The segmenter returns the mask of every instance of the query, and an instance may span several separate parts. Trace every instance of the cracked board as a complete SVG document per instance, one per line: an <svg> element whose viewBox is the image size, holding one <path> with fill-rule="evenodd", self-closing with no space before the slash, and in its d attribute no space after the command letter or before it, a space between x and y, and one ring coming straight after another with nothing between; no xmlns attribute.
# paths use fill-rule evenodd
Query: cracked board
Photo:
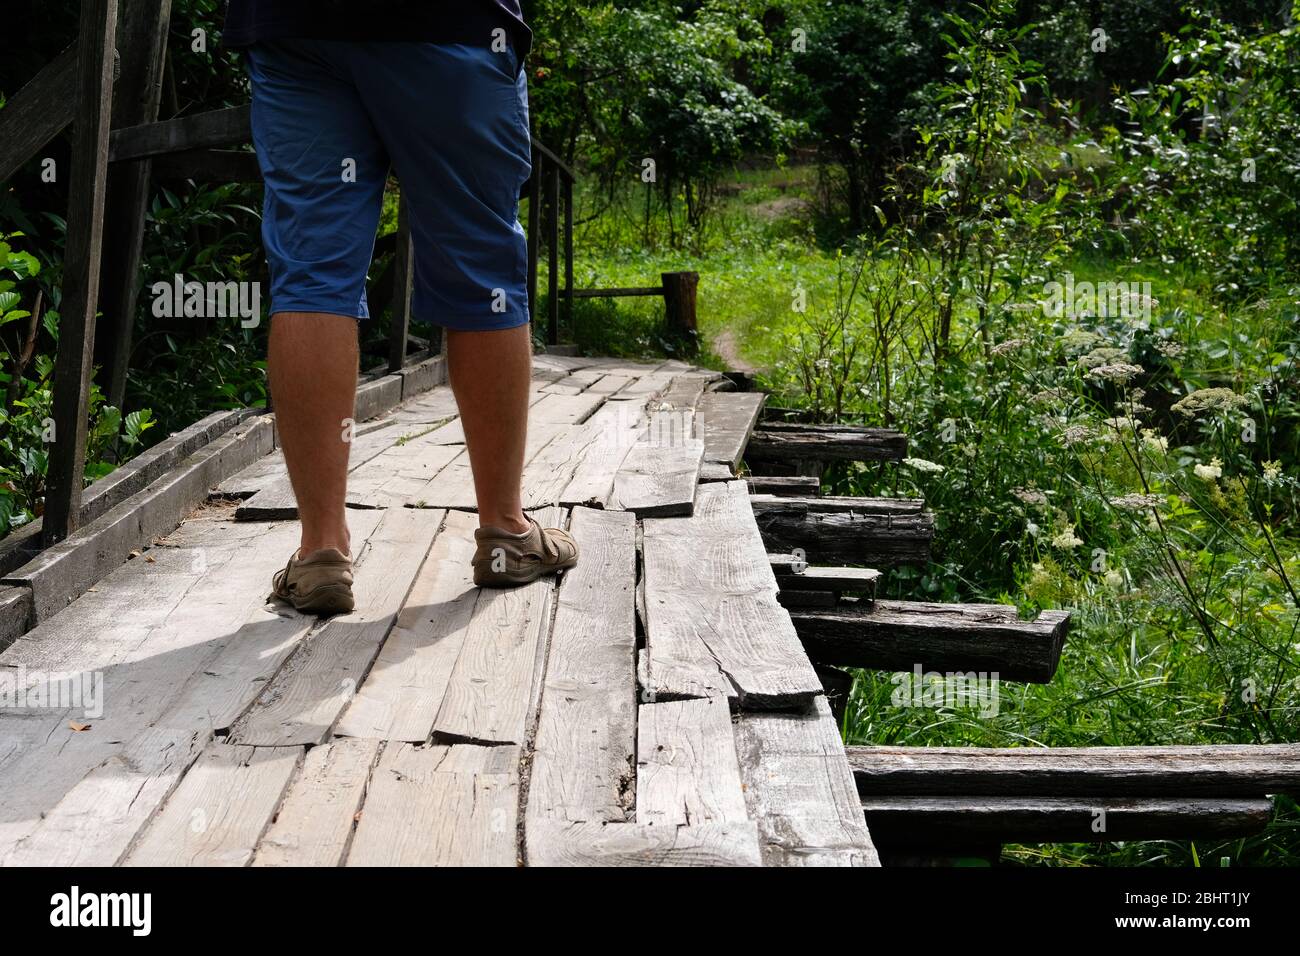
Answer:
<svg viewBox="0 0 1300 956"><path fill-rule="evenodd" d="M536 822L623 822L630 818L636 729L635 635L634 600L636 571L634 515L575 508L570 527L583 556L576 567L565 574L560 584L533 753L525 830L531 852L534 847L529 827Z"/></svg>
<svg viewBox="0 0 1300 956"><path fill-rule="evenodd" d="M643 532L644 604L647 644L645 667L646 691L656 699L723 696L745 708L764 709L804 706L822 692L822 686L799 641L788 613L777 602L777 585L749 503L745 482L709 483L699 487L694 514L690 518L645 519Z"/></svg>

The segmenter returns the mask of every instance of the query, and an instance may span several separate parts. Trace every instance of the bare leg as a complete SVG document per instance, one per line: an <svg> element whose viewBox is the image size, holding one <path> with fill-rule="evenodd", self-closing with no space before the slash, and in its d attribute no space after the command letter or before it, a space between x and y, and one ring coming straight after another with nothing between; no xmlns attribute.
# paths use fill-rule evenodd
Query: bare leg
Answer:
<svg viewBox="0 0 1300 956"><path fill-rule="evenodd" d="M514 328L494 331L445 331L449 379L459 408L474 479L481 527L497 527L511 533L522 533L530 529L522 510L521 485L527 429L528 398L531 375L531 338L528 324Z"/></svg>
<svg viewBox="0 0 1300 956"><path fill-rule="evenodd" d="M325 313L280 312L272 317L268 359L270 383L281 444L298 507L302 528L300 557L322 548L333 548L350 555L350 538L345 515L346 484L351 432L344 423L353 416L359 363L356 319Z"/></svg>

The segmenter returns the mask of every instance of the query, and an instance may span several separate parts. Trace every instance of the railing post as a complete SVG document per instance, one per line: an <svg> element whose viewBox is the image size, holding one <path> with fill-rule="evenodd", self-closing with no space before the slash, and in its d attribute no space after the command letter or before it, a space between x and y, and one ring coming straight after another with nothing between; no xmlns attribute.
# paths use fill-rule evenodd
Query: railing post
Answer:
<svg viewBox="0 0 1300 956"><path fill-rule="evenodd" d="M573 206L573 179L567 176L563 180L565 219L565 287L565 315L566 323L572 336L574 330L573 319Z"/></svg>
<svg viewBox="0 0 1300 956"><path fill-rule="evenodd" d="M104 389L108 403L123 410L136 307L141 286L139 279L145 216L148 207L151 161L147 158L110 168L107 184L101 294L103 316L97 326L95 352L97 361L106 374ZM117 50L120 57L120 74L114 94L112 128L125 128L157 121L171 0L120 0Z"/></svg>
<svg viewBox="0 0 1300 956"><path fill-rule="evenodd" d="M402 368L405 364L409 330L413 264L413 248L411 243L408 204L402 194L399 198L397 239L394 254L394 289L391 313L390 344L388 370L394 372Z"/></svg>
<svg viewBox="0 0 1300 956"><path fill-rule="evenodd" d="M54 439L48 462L42 537L47 545L68 537L79 525L88 425L88 397L101 260L104 201L111 117L114 44L116 31L117 0L82 0L79 25L76 124L72 156L58 350L54 370Z"/></svg>
<svg viewBox="0 0 1300 956"><path fill-rule="evenodd" d="M549 214L548 251L548 322L547 341L551 346L559 343L559 306L560 292L558 278L559 256L559 207L558 188L560 172L557 166L552 162L547 183L547 206Z"/></svg>
<svg viewBox="0 0 1300 956"><path fill-rule="evenodd" d="M538 255L538 243L540 236L540 180L542 173L543 156L535 144L532 149L532 167L529 184L529 207L527 231L528 261L528 306L530 319L535 325L536 319Z"/></svg>
<svg viewBox="0 0 1300 956"><path fill-rule="evenodd" d="M699 277L698 272L666 272L661 274L665 304L667 330L670 336L686 340L693 350L697 335L696 312L696 296Z"/></svg>

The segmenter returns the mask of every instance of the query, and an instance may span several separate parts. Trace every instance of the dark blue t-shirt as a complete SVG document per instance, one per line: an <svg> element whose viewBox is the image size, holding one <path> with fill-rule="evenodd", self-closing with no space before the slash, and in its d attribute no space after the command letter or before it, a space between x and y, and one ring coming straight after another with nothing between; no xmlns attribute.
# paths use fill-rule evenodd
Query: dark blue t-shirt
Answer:
<svg viewBox="0 0 1300 956"><path fill-rule="evenodd" d="M229 0L222 40L228 47L245 47L262 40L289 37L350 40L397 40L454 43L491 43L494 29L505 28L521 64L531 45L531 32L523 21L519 0L385 0L364 5L351 0Z"/></svg>

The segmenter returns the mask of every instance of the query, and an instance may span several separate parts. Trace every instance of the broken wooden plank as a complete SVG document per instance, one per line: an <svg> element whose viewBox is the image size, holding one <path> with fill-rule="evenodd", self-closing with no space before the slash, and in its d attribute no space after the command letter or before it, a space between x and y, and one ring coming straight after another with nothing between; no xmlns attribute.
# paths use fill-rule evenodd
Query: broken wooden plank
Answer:
<svg viewBox="0 0 1300 956"><path fill-rule="evenodd" d="M705 442L705 460L728 465L734 472L744 456L766 395L760 392L744 393L726 393L712 392L702 396L696 407L697 433Z"/></svg>
<svg viewBox="0 0 1300 956"><path fill-rule="evenodd" d="M533 752L525 831L537 820L622 822L630 818L636 747L636 706L634 593L636 573L635 520L633 514L575 508L570 528L582 555L577 566L565 574L560 585Z"/></svg>
<svg viewBox="0 0 1300 956"><path fill-rule="evenodd" d="M1012 793L1021 796L1164 796L1249 797L1269 793L1300 793L1300 744L1236 744L1228 745L1017 748L851 747L846 749L860 793L876 796L994 796Z"/></svg>
<svg viewBox="0 0 1300 956"><path fill-rule="evenodd" d="M535 709L543 666L555 578L548 576L516 589L481 589L434 725L434 739L439 741L490 744L523 744ZM533 515L545 527L563 527L564 515L560 508L547 508Z"/></svg>
<svg viewBox="0 0 1300 956"><path fill-rule="evenodd" d="M699 484L699 472L704 452L704 443L696 439L686 439L672 444L660 444L648 439L642 439L630 449L615 476L613 492L609 507L634 512L640 517L663 517L692 514Z"/></svg>
<svg viewBox="0 0 1300 956"><path fill-rule="evenodd" d="M388 745L373 775L347 861L347 866L516 866L517 860L518 770L521 750L514 746L487 747L468 745L416 747L405 743Z"/></svg>
<svg viewBox="0 0 1300 956"><path fill-rule="evenodd" d="M1068 630L1070 615L1064 611L1042 611L1034 621L1021 621L1013 605L972 605L880 600L828 609L797 609L790 614L809 657L820 663L898 671L943 672L974 672L995 679L1043 683L1052 680Z"/></svg>
<svg viewBox="0 0 1300 956"><path fill-rule="evenodd" d="M636 792L636 823L644 825L690 825L744 822L747 818L730 712L725 698L718 697L642 704L639 709Z"/></svg>
<svg viewBox="0 0 1300 956"><path fill-rule="evenodd" d="M289 787L283 803L266 833L257 846L252 866L339 866L343 863L381 746L380 740L336 739L308 751L301 770Z"/></svg>
<svg viewBox="0 0 1300 956"><path fill-rule="evenodd" d="M777 587L752 515L744 482L700 485L694 513L690 518L645 519L643 537L645 604L648 656L645 692L650 700L719 696L737 699L741 707L757 708L802 706L821 692L820 684L800 645L787 613L776 601Z"/></svg>
<svg viewBox="0 0 1300 956"><path fill-rule="evenodd" d="M471 513L450 511L378 657L335 729L337 735L419 743L428 739L468 627L479 590L473 585L471 561L476 548L474 532L479 520Z"/></svg>
<svg viewBox="0 0 1300 956"><path fill-rule="evenodd" d="M443 513L401 508L384 511L380 523L358 556L355 573L356 610L333 618L306 640L251 709L231 730L229 742L267 746L323 743L365 677L386 638L442 522Z"/></svg>
<svg viewBox="0 0 1300 956"><path fill-rule="evenodd" d="M647 826L631 823L565 823L557 821L539 821L529 827L529 866L586 866L619 867L679 866L700 867L762 865L757 828L752 822L682 826Z"/></svg>
<svg viewBox="0 0 1300 956"><path fill-rule="evenodd" d="M749 816L759 824L764 862L767 866L879 866L879 861L863 818L861 808L839 732L824 697L818 696L806 710L797 713L741 714L734 727Z"/></svg>
<svg viewBox="0 0 1300 956"><path fill-rule="evenodd" d="M270 823L303 754L302 747L260 748L213 743L205 750L126 857L123 866L246 866L251 860L258 842Z"/></svg>

